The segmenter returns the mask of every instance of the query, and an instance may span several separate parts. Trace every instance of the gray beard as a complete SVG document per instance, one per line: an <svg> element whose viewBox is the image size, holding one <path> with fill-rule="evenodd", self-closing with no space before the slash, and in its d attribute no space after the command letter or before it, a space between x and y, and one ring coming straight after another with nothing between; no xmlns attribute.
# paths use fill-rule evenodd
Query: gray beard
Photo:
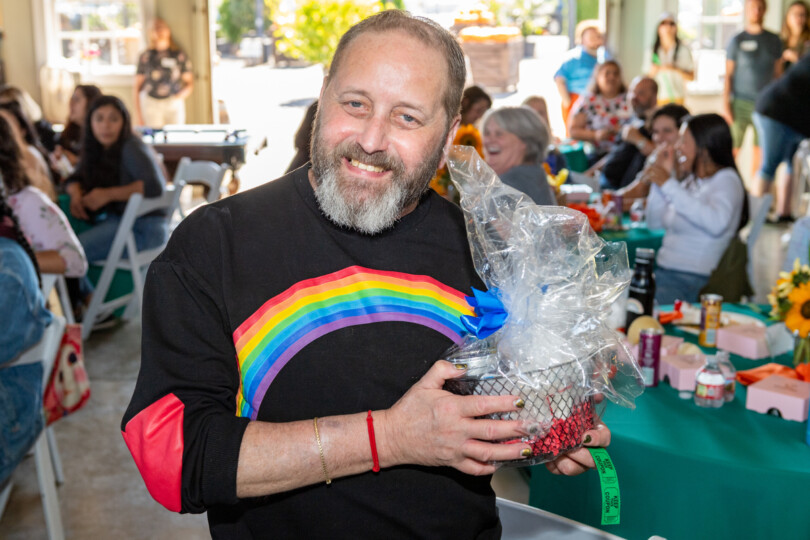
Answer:
<svg viewBox="0 0 810 540"><path fill-rule="evenodd" d="M318 180L315 196L322 211L331 221L341 226L353 229L365 234L374 235L392 227L399 218L403 208L407 205L406 201L411 198L404 186L398 183L391 183L384 191L361 199L362 190L355 186L341 181L333 167L329 167L320 174L316 173Z"/></svg>
<svg viewBox="0 0 810 540"><path fill-rule="evenodd" d="M315 196L322 212L335 224L369 235L375 235L394 226L405 208L419 200L428 187L429 182L437 170L442 154L441 146L408 176L401 161L383 152L367 154L355 143L342 143L330 152L325 149L320 137L316 121L311 150L312 169L316 180ZM341 167L344 156L392 171L392 181L381 185L356 179L348 179L341 176Z"/></svg>

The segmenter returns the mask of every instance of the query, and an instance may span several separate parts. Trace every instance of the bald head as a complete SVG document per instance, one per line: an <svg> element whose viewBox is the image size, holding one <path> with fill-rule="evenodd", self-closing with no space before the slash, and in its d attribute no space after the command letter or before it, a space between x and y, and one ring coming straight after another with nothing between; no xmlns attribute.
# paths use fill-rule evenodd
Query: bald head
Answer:
<svg viewBox="0 0 810 540"><path fill-rule="evenodd" d="M633 79L628 94L628 98L633 109L636 115L640 117L646 117L657 106L657 100L658 84L654 79L644 76L640 76Z"/></svg>

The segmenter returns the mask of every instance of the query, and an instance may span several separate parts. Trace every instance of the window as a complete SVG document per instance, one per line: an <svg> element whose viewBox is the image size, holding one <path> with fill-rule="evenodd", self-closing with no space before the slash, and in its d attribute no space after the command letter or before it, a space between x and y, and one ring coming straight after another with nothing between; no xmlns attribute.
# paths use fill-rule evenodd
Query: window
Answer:
<svg viewBox="0 0 810 540"><path fill-rule="evenodd" d="M99 74L134 73L139 53L144 47L143 11L140 0L49 0L51 20L54 30L49 47L49 64L76 72Z"/></svg>
<svg viewBox="0 0 810 540"><path fill-rule="evenodd" d="M678 21L681 39L692 48L696 66L696 80L689 85L690 91L715 91L722 87L725 74L725 48L732 37L742 29L743 21L742 17L744 0L679 0Z"/></svg>

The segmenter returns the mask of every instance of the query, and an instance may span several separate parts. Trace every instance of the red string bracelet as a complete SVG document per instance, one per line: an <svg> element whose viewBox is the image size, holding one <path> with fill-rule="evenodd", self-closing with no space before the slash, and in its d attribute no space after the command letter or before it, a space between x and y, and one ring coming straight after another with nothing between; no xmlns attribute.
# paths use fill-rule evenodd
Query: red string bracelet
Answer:
<svg viewBox="0 0 810 540"><path fill-rule="evenodd" d="M379 472L380 468L376 444L372 412L370 409L367 416L367 424L370 444L372 456L373 464L372 472Z"/></svg>

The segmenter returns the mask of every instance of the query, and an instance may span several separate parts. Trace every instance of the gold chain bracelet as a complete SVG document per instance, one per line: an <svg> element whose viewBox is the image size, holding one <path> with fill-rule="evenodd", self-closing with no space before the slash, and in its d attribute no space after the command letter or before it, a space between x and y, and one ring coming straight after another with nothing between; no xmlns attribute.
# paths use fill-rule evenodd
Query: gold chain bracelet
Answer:
<svg viewBox="0 0 810 540"><path fill-rule="evenodd" d="M321 441L319 434L318 424L317 422L318 418L316 416L313 420L314 429L317 443L319 451L322 468L326 484L328 485L331 484L331 480L329 476L327 468L323 449Z"/></svg>

